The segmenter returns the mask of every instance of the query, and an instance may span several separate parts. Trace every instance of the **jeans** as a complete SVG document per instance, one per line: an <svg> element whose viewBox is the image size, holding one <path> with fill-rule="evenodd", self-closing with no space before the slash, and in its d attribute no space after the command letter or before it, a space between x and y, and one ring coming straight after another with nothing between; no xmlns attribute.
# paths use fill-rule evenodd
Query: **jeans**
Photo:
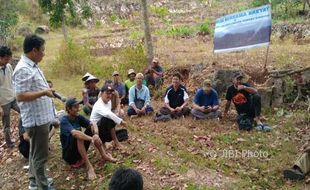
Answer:
<svg viewBox="0 0 310 190"><path fill-rule="evenodd" d="M1 106L3 110L2 122L4 129L3 128L5 140L7 145L13 144L12 143L11 138L10 121L10 114L11 108L19 113L20 113L20 110L17 104L16 100L13 101L7 104Z"/></svg>

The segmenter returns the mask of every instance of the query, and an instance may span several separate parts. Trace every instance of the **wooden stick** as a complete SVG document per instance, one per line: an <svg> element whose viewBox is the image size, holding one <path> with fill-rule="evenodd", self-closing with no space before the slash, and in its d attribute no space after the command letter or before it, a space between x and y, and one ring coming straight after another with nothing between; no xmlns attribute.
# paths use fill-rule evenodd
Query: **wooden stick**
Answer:
<svg viewBox="0 0 310 190"><path fill-rule="evenodd" d="M268 58L269 53L269 49L270 45L268 45L265 59L264 70L266 70Z"/></svg>

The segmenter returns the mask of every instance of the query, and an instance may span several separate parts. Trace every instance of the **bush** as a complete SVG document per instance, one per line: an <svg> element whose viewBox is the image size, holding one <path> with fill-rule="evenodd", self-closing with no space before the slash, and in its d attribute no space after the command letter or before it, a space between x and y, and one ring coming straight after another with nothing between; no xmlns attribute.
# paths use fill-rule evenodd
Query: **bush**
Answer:
<svg viewBox="0 0 310 190"><path fill-rule="evenodd" d="M143 44L132 48L128 47L120 50L115 53L112 57L97 57L91 56L89 48L90 48L90 42L86 45L80 45L76 43L72 40L68 40L63 42L58 56L55 61L52 65L52 69L53 75L64 78L69 77L76 75L83 75L88 72L94 75L99 78L110 79L113 72L115 70L119 71L120 75L125 79L127 78L127 73L128 69L133 69L137 72L142 72L147 65L147 60L144 54Z"/></svg>
<svg viewBox="0 0 310 190"><path fill-rule="evenodd" d="M176 36L187 37L191 35L196 32L197 32L197 28L188 26L182 26L174 27L174 26L165 30L159 30L155 32L158 35L165 35Z"/></svg>
<svg viewBox="0 0 310 190"><path fill-rule="evenodd" d="M66 41L63 41L61 47L59 51L59 54L55 61L52 65L52 69L53 73L59 76L67 76L67 77L71 76L75 74L84 74L89 71L90 65L94 60L94 58L90 56L90 51L88 46L83 46L78 44L71 39L70 39Z"/></svg>
<svg viewBox="0 0 310 190"><path fill-rule="evenodd" d="M158 16L163 19L164 18L169 14L169 11L167 7L159 7L151 6L150 8L150 12Z"/></svg>
<svg viewBox="0 0 310 190"><path fill-rule="evenodd" d="M201 24L199 28L199 32L204 35L206 35L210 34L210 24L208 19L204 19L206 20Z"/></svg>
<svg viewBox="0 0 310 190"><path fill-rule="evenodd" d="M296 17L299 9L300 8L302 7L304 1L302 0L271 0L272 10L273 8L273 14L274 18L279 19L284 19L292 18ZM269 4L269 0L253 0L252 2L252 6L255 7L261 6L264 5Z"/></svg>

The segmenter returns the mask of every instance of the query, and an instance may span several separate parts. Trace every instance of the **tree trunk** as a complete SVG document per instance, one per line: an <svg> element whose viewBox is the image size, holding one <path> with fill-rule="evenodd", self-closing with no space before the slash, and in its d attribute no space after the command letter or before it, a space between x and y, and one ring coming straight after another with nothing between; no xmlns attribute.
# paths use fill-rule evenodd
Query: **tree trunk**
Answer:
<svg viewBox="0 0 310 190"><path fill-rule="evenodd" d="M310 0L305 0L308 5L309 10L308 11L308 17L310 17Z"/></svg>
<svg viewBox="0 0 310 190"><path fill-rule="evenodd" d="M69 39L68 38L68 33L67 28L65 22L65 16L63 12L62 19L62 30L64 37L65 40Z"/></svg>
<svg viewBox="0 0 310 190"><path fill-rule="evenodd" d="M147 0L141 0L142 10L143 19L144 23L144 32L145 40L144 40L146 51L147 49L147 60L149 65L150 65L154 56L153 49L152 39L151 34L149 22L149 19L147 5Z"/></svg>

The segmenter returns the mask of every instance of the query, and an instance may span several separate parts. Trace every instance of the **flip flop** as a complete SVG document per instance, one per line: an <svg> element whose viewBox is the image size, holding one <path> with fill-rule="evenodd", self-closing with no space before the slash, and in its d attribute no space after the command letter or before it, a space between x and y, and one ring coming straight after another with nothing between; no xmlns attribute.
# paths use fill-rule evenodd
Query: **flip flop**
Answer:
<svg viewBox="0 0 310 190"><path fill-rule="evenodd" d="M270 128L267 124L259 124L254 128L259 131L270 132L272 130L271 126Z"/></svg>

